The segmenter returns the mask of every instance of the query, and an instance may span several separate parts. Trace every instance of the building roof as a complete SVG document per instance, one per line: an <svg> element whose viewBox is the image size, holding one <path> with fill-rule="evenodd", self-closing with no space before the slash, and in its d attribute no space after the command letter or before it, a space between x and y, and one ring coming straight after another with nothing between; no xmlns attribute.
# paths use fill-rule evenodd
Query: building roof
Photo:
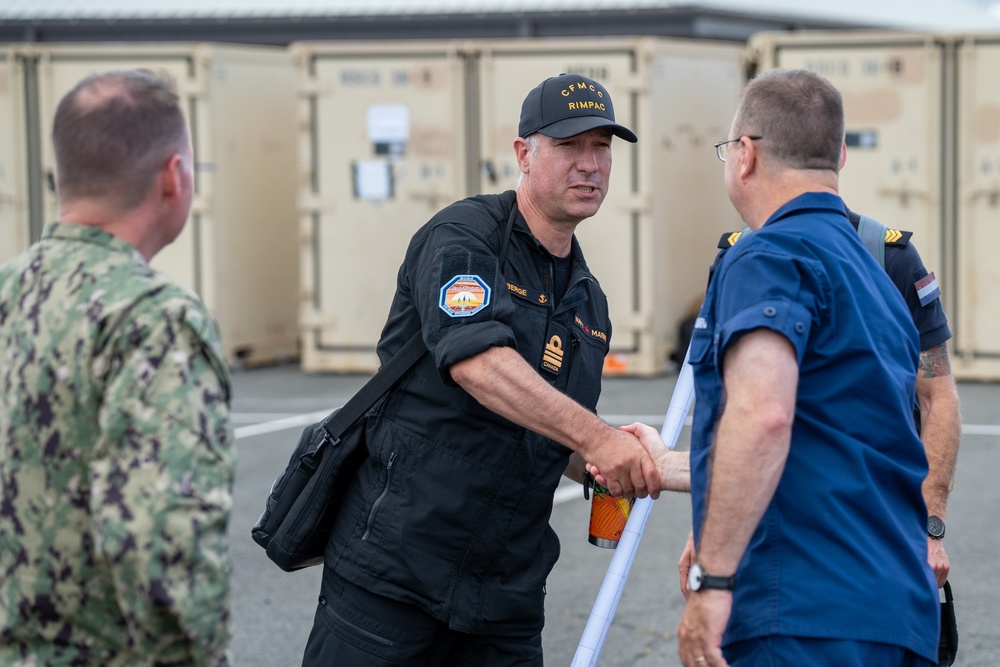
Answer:
<svg viewBox="0 0 1000 667"><path fill-rule="evenodd" d="M931 32L1000 30L1000 16L969 0L894 0L838 0L821 4L802 0L169 0L0 0L0 42L135 42L196 41L272 45L286 45L298 41L488 39L629 36L655 36L744 42L755 33L767 31L882 29Z"/></svg>
<svg viewBox="0 0 1000 667"><path fill-rule="evenodd" d="M967 0L864 0L842 0L826 3L804 2L800 0L371 0L175 0L166 3L161 0L4 0L0 5L0 21L108 21L165 19L258 19L300 17L389 17L457 15L559 13L577 14L629 10L710 10L749 16L762 16L908 29L970 30L993 26L1000 28L1000 18Z"/></svg>

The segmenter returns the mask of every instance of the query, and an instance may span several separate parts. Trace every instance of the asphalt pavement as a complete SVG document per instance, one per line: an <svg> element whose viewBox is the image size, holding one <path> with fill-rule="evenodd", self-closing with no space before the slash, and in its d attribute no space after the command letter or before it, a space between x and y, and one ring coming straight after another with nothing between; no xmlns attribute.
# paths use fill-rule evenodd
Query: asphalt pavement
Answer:
<svg viewBox="0 0 1000 667"><path fill-rule="evenodd" d="M272 564L249 536L274 478L282 470L303 425L342 405L369 377L361 375L305 374L294 364L235 370L233 415L238 451L231 538L233 561L233 656L236 667L283 667L300 664L303 647L312 624L319 587L320 567L287 574ZM1000 543L1000 383L962 383L963 434L955 487L950 501L945 543L952 562L951 580L955 595L960 639L957 666L986 667L1000 665L1000 598L997 562ZM678 665L676 631L685 604L678 587L676 564L690 525L690 501L685 494L664 494L655 501L598 662L601 667L657 667ZM546 627L542 635L547 665L571 665L614 552L588 543L589 502L573 488L560 488L551 522L562 543L562 555L547 583ZM615 426L641 420L660 429L677 377L670 374L655 378L606 378L598 413ZM684 427L677 448L687 449L690 430Z"/></svg>

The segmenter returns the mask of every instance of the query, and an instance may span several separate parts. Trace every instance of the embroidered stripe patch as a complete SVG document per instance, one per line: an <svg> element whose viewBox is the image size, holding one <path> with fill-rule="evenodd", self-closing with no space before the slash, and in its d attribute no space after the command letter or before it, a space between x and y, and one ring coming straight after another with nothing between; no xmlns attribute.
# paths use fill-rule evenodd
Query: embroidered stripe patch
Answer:
<svg viewBox="0 0 1000 667"><path fill-rule="evenodd" d="M936 299L940 297L941 293L939 286L934 273L930 272L928 275L914 284L922 307L925 307Z"/></svg>

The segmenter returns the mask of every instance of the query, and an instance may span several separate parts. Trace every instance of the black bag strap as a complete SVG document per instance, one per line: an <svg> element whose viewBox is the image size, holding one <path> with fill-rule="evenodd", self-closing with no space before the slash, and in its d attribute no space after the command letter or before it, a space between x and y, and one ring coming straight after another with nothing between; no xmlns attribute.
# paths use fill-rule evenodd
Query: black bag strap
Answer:
<svg viewBox="0 0 1000 667"><path fill-rule="evenodd" d="M423 342L419 329L388 362L380 368L372 378L340 409L332 413L322 421L322 426L335 444L343 433L347 430L371 408L423 355L428 350ZM505 227L498 252L498 270L501 270L506 256L517 210L515 198Z"/></svg>

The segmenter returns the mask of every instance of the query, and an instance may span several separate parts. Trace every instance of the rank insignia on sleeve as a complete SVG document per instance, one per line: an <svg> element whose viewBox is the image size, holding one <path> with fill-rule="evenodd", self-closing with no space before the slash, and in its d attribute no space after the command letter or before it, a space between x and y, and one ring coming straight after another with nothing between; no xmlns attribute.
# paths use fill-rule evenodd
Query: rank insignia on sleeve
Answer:
<svg viewBox="0 0 1000 667"><path fill-rule="evenodd" d="M914 284L916 289L921 306L925 307L936 299L940 297L941 293L939 286L934 273L930 272L929 274Z"/></svg>
<svg viewBox="0 0 1000 667"><path fill-rule="evenodd" d="M443 285L440 291L439 308L451 317L471 317L489 305L491 289L478 275L457 275Z"/></svg>

